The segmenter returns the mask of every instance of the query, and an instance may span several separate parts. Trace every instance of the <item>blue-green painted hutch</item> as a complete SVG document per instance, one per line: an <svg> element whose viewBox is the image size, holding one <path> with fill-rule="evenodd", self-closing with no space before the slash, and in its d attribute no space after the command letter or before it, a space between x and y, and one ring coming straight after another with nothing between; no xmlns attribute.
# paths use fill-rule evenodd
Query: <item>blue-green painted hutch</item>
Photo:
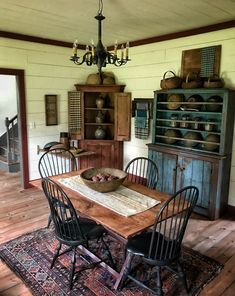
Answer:
<svg viewBox="0 0 235 296"><path fill-rule="evenodd" d="M149 157L155 161L159 170L159 181L157 185L157 189L171 194L175 193L178 189L188 185L194 185L199 188L200 194L195 211L212 219L217 219L221 214L225 212L228 200L233 137L234 123L235 101L235 91L224 89L173 89L169 90L158 90L154 92L154 107L153 122L152 143L148 145L148 151Z"/></svg>

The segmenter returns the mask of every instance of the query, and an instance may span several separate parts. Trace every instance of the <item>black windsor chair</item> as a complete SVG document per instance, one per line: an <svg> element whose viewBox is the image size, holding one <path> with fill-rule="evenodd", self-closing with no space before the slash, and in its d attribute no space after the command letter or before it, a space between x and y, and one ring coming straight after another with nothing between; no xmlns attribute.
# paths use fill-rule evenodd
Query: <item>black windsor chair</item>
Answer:
<svg viewBox="0 0 235 296"><path fill-rule="evenodd" d="M58 257L70 251L73 251L71 271L70 273L69 286L71 290L74 282L76 255L79 246L83 246L89 250L89 242L96 239L96 243L101 242L107 252L110 261L113 267L114 265L112 257L108 247L103 238L103 236L106 232L102 225L98 225L95 221L85 218L79 217L70 200L60 186L48 178L44 178L42 181L42 187L49 203L52 218L55 228L55 236L59 242L54 254L51 264L51 269ZM83 267L81 267L77 273L87 269L93 268L105 260L100 259L100 261L91 263L80 254L77 254L88 263ZM62 245L70 247L60 253Z"/></svg>
<svg viewBox="0 0 235 296"><path fill-rule="evenodd" d="M139 157L132 159L127 165L124 172L127 172L127 180L132 181L130 182L141 184L147 186L148 188L155 189L156 186L158 181L158 169L156 164L151 159L144 157Z"/></svg>
<svg viewBox="0 0 235 296"><path fill-rule="evenodd" d="M67 149L63 148L52 148L44 153L41 157L38 164L38 168L41 178L43 178L57 175L66 173L77 170L77 164L75 156ZM48 229L50 225L52 220L50 215L49 215L47 228L48 226Z"/></svg>
<svg viewBox="0 0 235 296"><path fill-rule="evenodd" d="M162 289L161 268L165 267L176 272L182 281L188 293L188 288L185 274L180 263L181 245L187 224L190 216L197 201L199 193L198 189L193 186L189 186L180 190L176 193L164 204L156 218L154 226L146 232L139 234L128 240L126 247L127 254L125 262L125 268L123 277L120 286L121 289L128 278L137 284L160 296L164 295ZM133 272L135 272L133 267L131 271L131 266L134 256L138 256L142 258L142 260L156 270L157 277L156 280L156 289L149 286L150 273L147 273L147 276L140 280ZM172 267L174 264L176 268Z"/></svg>
<svg viewBox="0 0 235 296"><path fill-rule="evenodd" d="M38 168L41 178L42 178L59 175L60 174L66 173L77 170L77 164L75 156L68 149L62 148L55 148L47 151L42 155L40 159L38 164Z"/></svg>

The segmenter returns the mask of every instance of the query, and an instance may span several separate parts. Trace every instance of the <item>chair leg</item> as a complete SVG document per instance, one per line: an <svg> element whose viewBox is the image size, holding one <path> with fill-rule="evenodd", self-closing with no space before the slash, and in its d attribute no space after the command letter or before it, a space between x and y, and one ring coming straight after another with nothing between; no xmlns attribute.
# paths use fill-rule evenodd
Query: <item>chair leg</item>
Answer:
<svg viewBox="0 0 235 296"><path fill-rule="evenodd" d="M75 270L76 258L76 247L74 247L73 251L74 249L72 260L72 264L70 276L70 280L69 284L70 290L72 289L73 285L73 279Z"/></svg>
<svg viewBox="0 0 235 296"><path fill-rule="evenodd" d="M179 276L184 286L187 293L189 292L188 284L187 283L186 276L180 263L178 261L177 263L177 267Z"/></svg>
<svg viewBox="0 0 235 296"><path fill-rule="evenodd" d="M59 254L62 244L59 242L57 247L54 253L54 255L50 268L52 268L53 267L55 262L59 255Z"/></svg>
<svg viewBox="0 0 235 296"><path fill-rule="evenodd" d="M123 256L124 262L126 257L127 257L127 253L126 244L123 244L122 249L123 247Z"/></svg>
<svg viewBox="0 0 235 296"><path fill-rule="evenodd" d="M52 221L51 213L48 218L48 221L47 228L49 228Z"/></svg>
<svg viewBox="0 0 235 296"><path fill-rule="evenodd" d="M161 296L165 295L163 293L162 286L161 271L161 267L159 266L156 267L157 275L157 283L156 287L157 293L158 296Z"/></svg>

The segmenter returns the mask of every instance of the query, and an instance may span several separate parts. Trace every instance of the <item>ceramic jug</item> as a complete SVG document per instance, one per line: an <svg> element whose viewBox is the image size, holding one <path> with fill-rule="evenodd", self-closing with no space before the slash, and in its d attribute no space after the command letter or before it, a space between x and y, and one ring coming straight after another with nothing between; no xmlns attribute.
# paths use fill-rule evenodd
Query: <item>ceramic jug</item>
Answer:
<svg viewBox="0 0 235 296"><path fill-rule="evenodd" d="M99 96L96 100L96 104L97 108L101 109L102 108L103 108L105 101L103 97L101 96Z"/></svg>
<svg viewBox="0 0 235 296"><path fill-rule="evenodd" d="M104 121L104 113L103 115L102 111L98 111L97 115L96 116L96 123L103 123Z"/></svg>
<svg viewBox="0 0 235 296"><path fill-rule="evenodd" d="M106 134L104 129L100 126L96 129L95 134L95 138L98 139L104 139Z"/></svg>

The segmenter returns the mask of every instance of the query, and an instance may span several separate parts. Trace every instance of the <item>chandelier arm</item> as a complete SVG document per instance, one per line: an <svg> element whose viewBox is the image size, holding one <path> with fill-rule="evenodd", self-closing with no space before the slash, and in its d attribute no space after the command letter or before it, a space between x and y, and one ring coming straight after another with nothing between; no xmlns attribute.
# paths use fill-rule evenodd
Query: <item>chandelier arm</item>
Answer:
<svg viewBox="0 0 235 296"><path fill-rule="evenodd" d="M124 61L117 61L119 60L115 61L114 65L118 67L119 67L125 64Z"/></svg>
<svg viewBox="0 0 235 296"><path fill-rule="evenodd" d="M90 56L91 58L91 54L92 53L88 52L84 54L81 61L79 62L80 57L76 56L72 56L70 60L71 60L77 65L81 65L85 62L88 64L86 65L92 65L92 62ZM90 64L87 63L89 61Z"/></svg>
<svg viewBox="0 0 235 296"><path fill-rule="evenodd" d="M111 53L107 52L107 60L109 64L114 64L117 59L116 55L115 55Z"/></svg>
<svg viewBox="0 0 235 296"><path fill-rule="evenodd" d="M115 66L119 67L126 64L128 60L129 59L116 59L116 61L114 63Z"/></svg>

